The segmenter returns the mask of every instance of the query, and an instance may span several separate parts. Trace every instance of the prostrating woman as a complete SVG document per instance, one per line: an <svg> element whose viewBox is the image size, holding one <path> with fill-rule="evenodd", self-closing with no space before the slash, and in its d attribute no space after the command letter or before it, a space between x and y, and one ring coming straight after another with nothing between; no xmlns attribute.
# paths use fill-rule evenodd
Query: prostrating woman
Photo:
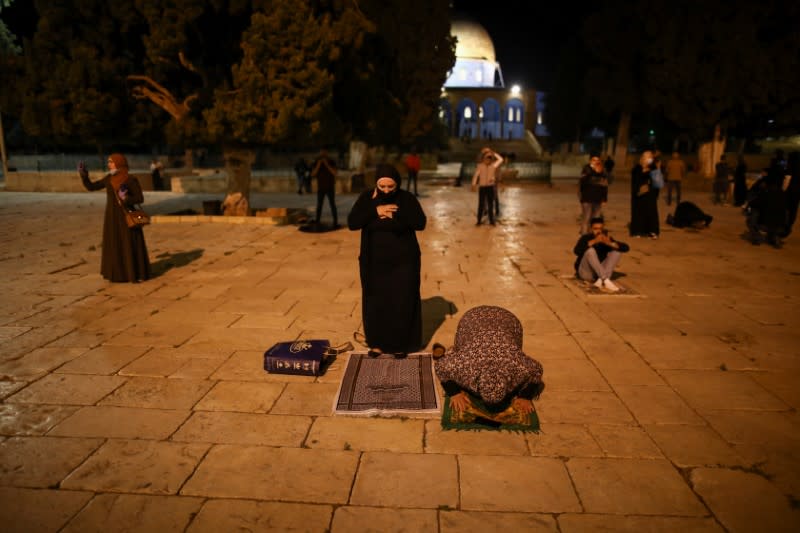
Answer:
<svg viewBox="0 0 800 533"><path fill-rule="evenodd" d="M400 358L422 347L422 326L420 284L421 254L415 232L425 230L426 217L415 195L400 188L401 178L396 168L386 163L376 167L376 188L361 193L348 216L348 228L361 231L359 263L362 289L362 319L369 356L376 357L386 352Z"/></svg>
<svg viewBox="0 0 800 533"><path fill-rule="evenodd" d="M86 190L94 191L106 188L106 203L102 241L101 274L105 279L114 282L137 282L150 279L150 265L142 227L128 228L123 209L142 203L144 199L142 189L138 179L128 173L127 159L121 154L116 153L109 156L108 163L109 172L97 181L91 181L85 164L82 160L78 165L78 171Z"/></svg>
<svg viewBox="0 0 800 533"><path fill-rule="evenodd" d="M469 393L478 398L490 407L510 403L521 413L529 413L533 411L531 400L541 392L543 369L538 361L526 355L522 350L523 330L519 320L512 312L500 307L483 305L468 310L458 322L454 345L446 350L438 343L434 344L435 370L445 392L450 398L450 405L457 411L462 411L470 405Z"/></svg>

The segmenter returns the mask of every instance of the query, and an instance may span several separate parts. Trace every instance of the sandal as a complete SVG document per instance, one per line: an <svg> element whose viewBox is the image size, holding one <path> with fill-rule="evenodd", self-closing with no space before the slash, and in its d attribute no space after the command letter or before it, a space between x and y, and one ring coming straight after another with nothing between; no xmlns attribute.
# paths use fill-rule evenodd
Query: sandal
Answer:
<svg viewBox="0 0 800 533"><path fill-rule="evenodd" d="M369 349L367 353L368 357L372 358L376 358L383 354L382 353L382 352L377 350Z"/></svg>
<svg viewBox="0 0 800 533"><path fill-rule="evenodd" d="M435 359L441 358L445 353L446 352L446 348L442 345L439 343L434 343L432 347L432 357Z"/></svg>
<svg viewBox="0 0 800 533"><path fill-rule="evenodd" d="M368 347L365 336L364 334L358 331L357 331L353 333L353 340L360 345L366 347Z"/></svg>

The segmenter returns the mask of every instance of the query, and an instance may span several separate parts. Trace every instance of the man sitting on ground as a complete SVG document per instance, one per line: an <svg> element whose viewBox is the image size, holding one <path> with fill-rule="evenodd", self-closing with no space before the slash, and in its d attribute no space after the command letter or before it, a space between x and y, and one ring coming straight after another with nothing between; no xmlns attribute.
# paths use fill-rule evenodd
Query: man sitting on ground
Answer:
<svg viewBox="0 0 800 533"><path fill-rule="evenodd" d="M575 269L577 277L585 281L594 281L595 287L612 292L619 292L619 287L610 280L623 252L629 251L629 247L626 243L616 240L609 235L608 231L604 226L604 219L600 217L595 217L590 220L590 232L581 236L575 245L573 251L576 256Z"/></svg>

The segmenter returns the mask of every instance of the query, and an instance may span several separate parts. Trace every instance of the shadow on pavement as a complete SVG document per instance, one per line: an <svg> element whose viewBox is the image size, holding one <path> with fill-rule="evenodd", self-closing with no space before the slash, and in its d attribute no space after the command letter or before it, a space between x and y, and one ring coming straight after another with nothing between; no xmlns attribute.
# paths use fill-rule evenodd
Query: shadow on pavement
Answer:
<svg viewBox="0 0 800 533"><path fill-rule="evenodd" d="M171 253L167 252L157 256L158 260L151 264L151 273L152 277L158 277L164 274L168 271L173 268L183 267L200 258L203 255L204 249L196 249L185 252Z"/></svg>
<svg viewBox="0 0 800 533"><path fill-rule="evenodd" d="M422 300L422 305L423 329L422 340L423 346L427 346L432 339L435 333L445 320L446 316L455 314L458 310L454 303L440 296L435 296L430 298ZM448 345L448 341L442 344Z"/></svg>

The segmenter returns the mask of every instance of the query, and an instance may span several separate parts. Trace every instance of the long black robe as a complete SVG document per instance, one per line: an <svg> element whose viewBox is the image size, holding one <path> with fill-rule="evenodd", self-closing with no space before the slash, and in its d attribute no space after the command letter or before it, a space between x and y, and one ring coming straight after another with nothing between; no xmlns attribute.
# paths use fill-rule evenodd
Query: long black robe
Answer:
<svg viewBox="0 0 800 533"><path fill-rule="evenodd" d="M629 228L629 234L632 236L646 236L650 234L658 235L660 232L660 228L657 203L658 199L658 189L653 188L649 168L646 172L641 165L637 165L632 169L631 184L631 218ZM650 188L648 192L642 195L638 194L639 189L642 184L648 184Z"/></svg>
<svg viewBox="0 0 800 533"><path fill-rule="evenodd" d="M382 200L372 198L374 188L361 193L348 216L348 227L352 230L361 230L359 264L362 289L362 318L366 340L369 348L377 348L387 353L412 352L422 348L422 323L420 285L421 255L415 231L425 230L426 217L416 197L410 192L398 189L393 197L383 203L393 203L399 206L392 219L380 219L377 214L377 207Z"/></svg>
<svg viewBox="0 0 800 533"><path fill-rule="evenodd" d="M106 205L103 228L101 266L101 275L106 279L113 282L134 282L150 279L150 265L142 228L128 228L122 208L115 198L117 193L111 182L111 175L107 174L100 180L93 182L89 179L88 173L80 173L85 189L92 191L106 189ZM129 176L119 187L127 186L128 191L124 203L129 206L142 203L144 199L141 185L135 177Z"/></svg>

